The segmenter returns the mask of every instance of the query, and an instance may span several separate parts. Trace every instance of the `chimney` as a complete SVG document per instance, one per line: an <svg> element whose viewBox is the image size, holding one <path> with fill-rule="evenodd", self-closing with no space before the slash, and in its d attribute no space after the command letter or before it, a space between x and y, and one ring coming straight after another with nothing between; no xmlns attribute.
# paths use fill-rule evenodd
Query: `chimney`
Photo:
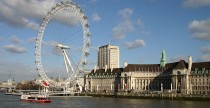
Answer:
<svg viewBox="0 0 210 108"><path fill-rule="evenodd" d="M111 65L111 73L113 70L113 65Z"/></svg>
<svg viewBox="0 0 210 108"><path fill-rule="evenodd" d="M127 62L124 62L124 68L126 68L128 64Z"/></svg>
<svg viewBox="0 0 210 108"><path fill-rule="evenodd" d="M107 70L107 65L105 65L105 73Z"/></svg>
<svg viewBox="0 0 210 108"><path fill-rule="evenodd" d="M95 64L94 70L94 74L96 72L97 66Z"/></svg>
<svg viewBox="0 0 210 108"><path fill-rule="evenodd" d="M191 70L192 66L192 56L189 56L188 59L188 70Z"/></svg>

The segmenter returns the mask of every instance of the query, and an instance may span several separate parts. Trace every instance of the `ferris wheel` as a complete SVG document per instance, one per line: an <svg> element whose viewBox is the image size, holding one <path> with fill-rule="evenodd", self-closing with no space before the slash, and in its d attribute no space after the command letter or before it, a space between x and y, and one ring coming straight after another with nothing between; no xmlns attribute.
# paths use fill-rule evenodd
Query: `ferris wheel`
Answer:
<svg viewBox="0 0 210 108"><path fill-rule="evenodd" d="M57 4L48 12L46 17L43 20L40 26L36 40L35 53L35 61L39 74L43 80L44 81L51 87L54 87L61 88L67 85L71 85L75 84L77 79L80 74L84 72L84 67L87 63L87 58L89 54L90 40L91 32L90 34L89 27L87 17L84 13L80 6L76 4L73 2L65 1L67 2L62 2ZM77 19L79 24L78 24L76 28L80 29L80 33L75 32L66 36L54 36L55 38L52 36L45 36L44 33L46 32L46 28L49 24L51 20L60 11L63 11L68 12L72 15ZM62 75L63 74L62 80L56 80L52 78L54 76L49 76L47 73L51 74L54 70L54 75L60 75L63 71ZM75 53L76 52L80 52L75 54L77 57L76 61L72 59L74 59L73 53ZM80 42L77 41L73 42L71 41L76 39L74 38L80 38ZM54 51L58 51L57 52L56 54L50 53ZM66 33L61 33L58 35L63 35ZM72 45L72 43L76 43L76 45ZM70 29L72 29L73 28L71 25ZM73 31L69 30L69 33ZM54 29L49 32L56 30ZM46 43L51 43L52 44L48 44ZM77 44L80 43L80 45ZM75 49L77 50L72 50Z"/></svg>

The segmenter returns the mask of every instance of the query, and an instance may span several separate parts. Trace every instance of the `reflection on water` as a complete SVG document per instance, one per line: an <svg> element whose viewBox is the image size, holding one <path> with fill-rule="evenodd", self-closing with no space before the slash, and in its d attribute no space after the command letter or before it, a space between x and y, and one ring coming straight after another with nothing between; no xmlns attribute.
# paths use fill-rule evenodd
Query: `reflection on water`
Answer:
<svg viewBox="0 0 210 108"><path fill-rule="evenodd" d="M50 98L54 101L51 103L35 103L23 102L19 100L21 98L18 96L5 95L2 93L0 93L0 107L4 108L8 107L6 108L209 108L210 104L210 102L192 101L184 101L160 100L154 100L134 99L129 99L109 98L97 98L93 97L93 98L88 97L78 98L70 97L54 98Z"/></svg>

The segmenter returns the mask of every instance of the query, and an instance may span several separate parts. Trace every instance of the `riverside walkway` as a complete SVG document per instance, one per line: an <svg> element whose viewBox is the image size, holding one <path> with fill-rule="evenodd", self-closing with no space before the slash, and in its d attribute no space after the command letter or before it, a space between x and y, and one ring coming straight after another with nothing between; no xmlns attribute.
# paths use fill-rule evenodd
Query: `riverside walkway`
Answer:
<svg viewBox="0 0 210 108"><path fill-rule="evenodd" d="M208 95L186 95L178 94L168 93L152 94L142 94L126 93L119 93L115 94L111 93L81 93L80 95L90 96L97 97L103 97L118 98L123 98L138 99L151 99L166 100L188 100L203 101L210 101L210 96Z"/></svg>

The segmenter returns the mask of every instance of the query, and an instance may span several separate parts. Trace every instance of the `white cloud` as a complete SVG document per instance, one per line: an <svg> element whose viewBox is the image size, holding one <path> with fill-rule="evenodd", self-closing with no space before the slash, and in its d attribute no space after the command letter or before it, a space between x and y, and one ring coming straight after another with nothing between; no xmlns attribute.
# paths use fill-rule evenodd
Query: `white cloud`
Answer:
<svg viewBox="0 0 210 108"><path fill-rule="evenodd" d="M125 38L127 33L132 32L135 30L134 24L133 23L131 19L130 18L132 15L134 10L129 8L124 8L126 9L121 10L120 9L118 14L123 18L122 22L117 25L117 26L112 29L112 38L115 40L120 40Z"/></svg>
<svg viewBox="0 0 210 108"><path fill-rule="evenodd" d="M101 20L101 17L96 13L95 12L92 16L92 20L93 22L97 22Z"/></svg>
<svg viewBox="0 0 210 108"><path fill-rule="evenodd" d="M135 29L131 20L125 20L112 29L113 39L115 40L119 40L124 39L127 33L132 32L135 30Z"/></svg>
<svg viewBox="0 0 210 108"><path fill-rule="evenodd" d="M53 47L52 52L51 50L52 54L59 56L62 56L63 54L63 53L61 49L56 47Z"/></svg>
<svg viewBox="0 0 210 108"><path fill-rule="evenodd" d="M171 63L176 62L180 62L178 61L183 60L188 61L188 58L185 56L175 56L177 57L173 57L169 59L169 62L173 62Z"/></svg>
<svg viewBox="0 0 210 108"><path fill-rule="evenodd" d="M133 41L135 42L125 42L124 44L126 48L131 49L137 48L140 47L145 46L145 44L144 40L139 39L137 40Z"/></svg>
<svg viewBox="0 0 210 108"><path fill-rule="evenodd" d="M141 19L137 19L136 24L137 22L137 26L138 25L142 28L144 28L144 25Z"/></svg>
<svg viewBox="0 0 210 108"><path fill-rule="evenodd" d="M150 32L145 30L141 30L140 33L141 35L148 36L150 35Z"/></svg>
<svg viewBox="0 0 210 108"><path fill-rule="evenodd" d="M130 8L126 8L124 9L119 11L119 15L120 15L125 18L128 18L133 14L134 10Z"/></svg>
<svg viewBox="0 0 210 108"><path fill-rule="evenodd" d="M36 41L36 37L30 37L32 38L28 38L26 41L30 43L35 43Z"/></svg>
<svg viewBox="0 0 210 108"><path fill-rule="evenodd" d="M9 39L10 41L16 44L19 44L23 42L24 41L20 39L16 36L11 36Z"/></svg>
<svg viewBox="0 0 210 108"><path fill-rule="evenodd" d="M197 61L200 62L210 61L210 54L205 54L201 56L200 56Z"/></svg>
<svg viewBox="0 0 210 108"><path fill-rule="evenodd" d="M202 53L202 54L199 58L198 56L197 62L201 62L210 61L210 46L202 46L204 47L200 47L202 48L200 49Z"/></svg>
<svg viewBox="0 0 210 108"><path fill-rule="evenodd" d="M201 52L204 53L209 53L210 55L210 46L205 46L201 48Z"/></svg>
<svg viewBox="0 0 210 108"><path fill-rule="evenodd" d="M0 64L0 75L1 73L0 77L1 81L3 80L5 80L3 81L8 80L10 73L12 78L14 77L15 79L15 81L26 80L33 80L38 74L35 69L35 67L21 63L20 61L16 62L12 61L14 62L8 61L2 61L1 59Z"/></svg>
<svg viewBox="0 0 210 108"><path fill-rule="evenodd" d="M210 19L206 19L208 20L199 20L201 21L197 20L193 20L189 25L189 29L191 32L194 38L201 39L202 40L206 40L210 41Z"/></svg>
<svg viewBox="0 0 210 108"><path fill-rule="evenodd" d="M208 6L210 5L210 0L184 0L183 5L184 7L189 8L197 8L201 7Z"/></svg>
<svg viewBox="0 0 210 108"><path fill-rule="evenodd" d="M59 43L56 41L52 40L50 41L43 41L42 44L48 46L55 46Z"/></svg>
<svg viewBox="0 0 210 108"><path fill-rule="evenodd" d="M44 18L46 16L48 11L50 11L51 7L53 7L57 2L58 4L58 0L1 0L0 3L0 22L4 23L10 26L17 27L27 28L32 29L37 29L39 28L39 24L43 17ZM73 16L71 15L73 14L69 14L69 10L67 13L67 11L65 12L59 12L58 15L55 15L55 20L60 22L64 24L67 24L71 26L76 24L77 22L78 24L78 19Z"/></svg>
<svg viewBox="0 0 210 108"><path fill-rule="evenodd" d="M150 32L145 30L145 27L143 22L140 18L138 19L137 20L135 24L140 27L140 32L139 32L141 35L148 36L150 35Z"/></svg>
<svg viewBox="0 0 210 108"><path fill-rule="evenodd" d="M62 12L56 13L58 14L54 16L55 18L54 19L59 22L65 25L71 26L75 26L79 24L79 18L76 17L73 13L69 13L69 11L67 10L63 10Z"/></svg>
<svg viewBox="0 0 210 108"><path fill-rule="evenodd" d="M119 10L118 14L122 17L122 20L117 26L113 27L112 32L112 36L113 40L120 40L125 38L128 33L132 33L136 31L136 28L139 29L138 32L139 33L142 35L149 35L150 33L144 29L144 25L141 19L139 18L134 20L131 18L134 12L134 10L130 8L124 8L126 9Z"/></svg>
<svg viewBox="0 0 210 108"><path fill-rule="evenodd" d="M22 1L14 0L1 0L0 3L0 22L2 22L15 27L23 27L36 29L38 26L38 24L33 23L35 22L31 22L33 21L29 22L26 17L28 17L25 12L29 11L31 8L30 9L26 3L25 5L26 0L20 0ZM33 11L30 12L33 13ZM23 10L25 11L20 11ZM25 4L22 4L23 3Z"/></svg>
<svg viewBox="0 0 210 108"><path fill-rule="evenodd" d="M22 53L26 53L26 51L27 51L25 47L21 47L16 45L5 45L3 48L7 51L11 53L22 54Z"/></svg>

